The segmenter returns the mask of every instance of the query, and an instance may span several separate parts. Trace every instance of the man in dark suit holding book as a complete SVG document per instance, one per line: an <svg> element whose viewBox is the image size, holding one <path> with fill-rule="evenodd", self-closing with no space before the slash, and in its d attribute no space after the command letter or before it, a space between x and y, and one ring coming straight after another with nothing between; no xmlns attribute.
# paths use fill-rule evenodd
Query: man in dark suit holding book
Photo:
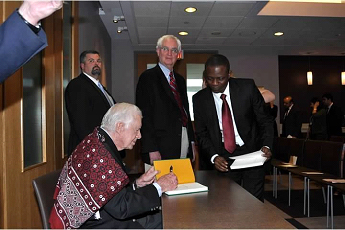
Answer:
<svg viewBox="0 0 345 230"><path fill-rule="evenodd" d="M270 149L273 143L273 119L266 111L264 107L265 103L261 94L252 79L231 78L229 73L230 67L229 61L225 56L217 54L209 58L205 64L207 87L197 93L193 97L193 104L195 123L195 130L199 147L202 153L207 155L209 161L213 163L218 171L228 173L231 178L238 183L243 185L244 188L263 202L264 182L264 178L265 174L263 166L233 170L229 169L230 164L229 157L242 155L260 150L264 152L263 156L270 158L271 154Z"/></svg>

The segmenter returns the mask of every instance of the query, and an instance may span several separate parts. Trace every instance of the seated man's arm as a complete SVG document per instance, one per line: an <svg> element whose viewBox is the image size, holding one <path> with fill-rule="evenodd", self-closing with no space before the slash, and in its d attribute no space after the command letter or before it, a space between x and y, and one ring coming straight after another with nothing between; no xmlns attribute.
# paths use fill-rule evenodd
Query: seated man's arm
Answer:
<svg viewBox="0 0 345 230"><path fill-rule="evenodd" d="M117 194L104 206L104 210L108 212L112 216L117 219L124 219L132 217L160 208L160 198L156 188L152 184L135 190L132 189L132 186L128 186L122 190Z"/></svg>

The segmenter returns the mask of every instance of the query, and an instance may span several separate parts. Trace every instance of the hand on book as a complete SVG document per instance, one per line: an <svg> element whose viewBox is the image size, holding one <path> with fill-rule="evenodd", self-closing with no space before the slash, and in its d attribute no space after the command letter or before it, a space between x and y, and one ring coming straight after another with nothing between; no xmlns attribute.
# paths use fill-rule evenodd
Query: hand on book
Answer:
<svg viewBox="0 0 345 230"><path fill-rule="evenodd" d="M136 181L137 186L139 187L143 187L154 182L155 178L155 176L160 172L156 170L152 166L149 170L139 177Z"/></svg>
<svg viewBox="0 0 345 230"><path fill-rule="evenodd" d="M267 158L267 160L266 161L270 159L272 155L272 154L269 148L268 148L264 146L264 147L261 148L262 153L263 152L262 156Z"/></svg>
<svg viewBox="0 0 345 230"><path fill-rule="evenodd" d="M166 174L159 178L157 182L160 186L162 190L162 192L164 192L176 189L178 184L178 181L176 175L172 172L168 173L170 174Z"/></svg>

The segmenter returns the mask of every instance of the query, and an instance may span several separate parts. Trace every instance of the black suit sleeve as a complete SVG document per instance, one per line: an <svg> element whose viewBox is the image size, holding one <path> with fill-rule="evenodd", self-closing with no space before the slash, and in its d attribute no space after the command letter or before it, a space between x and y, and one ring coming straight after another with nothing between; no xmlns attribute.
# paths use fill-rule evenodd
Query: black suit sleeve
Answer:
<svg viewBox="0 0 345 230"><path fill-rule="evenodd" d="M301 130L302 124L302 118L301 113L300 111L296 109L293 114L292 119L294 123L295 124L291 127L293 127L291 131L291 134L290 135L294 137L300 137Z"/></svg>
<svg viewBox="0 0 345 230"><path fill-rule="evenodd" d="M0 83L4 81L8 77L40 51L47 46L47 41L45 32L41 29L37 35L28 27L20 17L17 12L13 12L10 16L0 27L0 54L4 57L0 64L1 73L0 76Z"/></svg>
<svg viewBox="0 0 345 230"><path fill-rule="evenodd" d="M215 154L221 154L217 152L217 151L211 138L211 135L213 135L213 140L217 134L213 131L218 130L219 132L218 137L220 134L220 132L217 126L218 118L214 123L208 115L208 110L216 109L210 106L208 108L208 103L205 102L210 102L207 97L205 89L203 92L194 95L193 98L194 123L195 127L195 133L198 141L198 145L201 149L202 153L207 155L205 159L210 159ZM214 106L214 103L211 105Z"/></svg>
<svg viewBox="0 0 345 230"><path fill-rule="evenodd" d="M149 212L154 210L158 210L160 207L160 198L158 194L157 190L152 184L144 187L133 190L131 185L130 185L123 189L117 194L104 206L104 210L112 216L117 219L125 219Z"/></svg>
<svg viewBox="0 0 345 230"><path fill-rule="evenodd" d="M67 106L68 116L70 121L73 125L77 135L80 140L84 139L87 135L91 133L95 127L90 125L88 119L89 116L94 113L92 106L88 100L89 96L89 92L83 88L80 84L76 83L77 78L74 81L72 80L67 87L65 92L66 108Z"/></svg>
<svg viewBox="0 0 345 230"><path fill-rule="evenodd" d="M140 77L137 85L136 92L136 105L141 109L143 116L141 132L142 132L142 138L141 142L142 146L142 152L145 153L156 151L159 149L156 142L156 138L154 122L155 111L156 109L154 107L155 101L152 84L157 84L151 80L149 74L148 76L146 71Z"/></svg>
<svg viewBox="0 0 345 230"><path fill-rule="evenodd" d="M267 146L272 149L273 145L274 132L273 129L273 117L269 115L267 111L265 109L265 103L261 93L260 92L256 86L254 81L251 79L252 92L253 98L252 105L254 113L254 117L259 128L259 135L258 139L261 139L261 142L263 146Z"/></svg>

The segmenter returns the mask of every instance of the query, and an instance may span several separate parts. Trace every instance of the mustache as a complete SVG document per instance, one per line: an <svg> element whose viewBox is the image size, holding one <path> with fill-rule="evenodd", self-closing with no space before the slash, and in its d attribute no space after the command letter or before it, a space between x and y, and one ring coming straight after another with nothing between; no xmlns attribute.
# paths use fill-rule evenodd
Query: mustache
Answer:
<svg viewBox="0 0 345 230"><path fill-rule="evenodd" d="M97 75L95 74L100 75L101 73L101 68L98 66L94 66L92 69L91 73L94 75Z"/></svg>

